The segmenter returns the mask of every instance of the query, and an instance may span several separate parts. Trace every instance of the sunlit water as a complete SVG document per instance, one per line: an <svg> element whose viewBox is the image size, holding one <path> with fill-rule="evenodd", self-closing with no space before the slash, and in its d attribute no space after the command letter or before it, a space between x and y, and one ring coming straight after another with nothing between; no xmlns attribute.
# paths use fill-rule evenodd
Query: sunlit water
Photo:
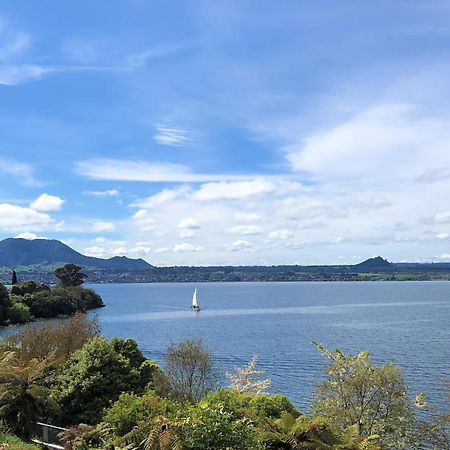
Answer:
<svg viewBox="0 0 450 450"><path fill-rule="evenodd" d="M433 400L441 397L440 382L450 376L450 282L315 282L311 283L226 283L190 284L114 284L89 286L101 294L108 307L90 313L99 317L103 335L133 337L147 356L161 362L168 344L190 337L200 337L213 353L219 372L223 373L237 366L244 366L255 353L260 366L273 381L272 391L286 393L299 406L306 409L310 403L314 386L321 377L327 362L310 342L315 339L329 348L339 347L352 353L367 348L377 362L393 361L401 366L412 395L424 389ZM189 310L194 287L197 287L201 312L196 313Z"/></svg>

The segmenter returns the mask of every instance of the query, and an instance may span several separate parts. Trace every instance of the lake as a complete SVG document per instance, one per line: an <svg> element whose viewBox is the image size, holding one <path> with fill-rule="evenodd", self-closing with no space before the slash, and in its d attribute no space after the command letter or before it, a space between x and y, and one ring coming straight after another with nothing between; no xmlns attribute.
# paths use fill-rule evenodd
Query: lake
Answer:
<svg viewBox="0 0 450 450"><path fill-rule="evenodd" d="M286 393L300 408L308 409L315 383L321 378L327 362L311 343L313 339L330 348L339 347L345 351L356 352L362 349L368 349L376 362L395 361L403 370L412 395L424 389L431 399L441 400L440 381L450 376L450 282L304 282L291 283L125 284L91 285L104 299L108 307L89 313L99 317L103 334L109 337L116 336L135 338L146 356L162 362L165 350L169 344L190 337L201 337L213 354L220 373L246 364L254 354L258 356L259 365L273 381L271 391ZM196 314L190 310L191 298L196 286L202 311Z"/></svg>

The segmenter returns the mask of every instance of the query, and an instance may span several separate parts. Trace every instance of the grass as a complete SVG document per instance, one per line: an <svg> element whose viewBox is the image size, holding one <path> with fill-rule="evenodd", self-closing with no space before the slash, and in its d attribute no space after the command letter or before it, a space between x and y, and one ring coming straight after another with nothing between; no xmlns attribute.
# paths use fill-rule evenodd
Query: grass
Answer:
<svg viewBox="0 0 450 450"><path fill-rule="evenodd" d="M2 449L2 444L7 444L7 447L4 447L8 450L39 450L40 448L36 445L25 442L18 437L17 436L0 431L0 449Z"/></svg>

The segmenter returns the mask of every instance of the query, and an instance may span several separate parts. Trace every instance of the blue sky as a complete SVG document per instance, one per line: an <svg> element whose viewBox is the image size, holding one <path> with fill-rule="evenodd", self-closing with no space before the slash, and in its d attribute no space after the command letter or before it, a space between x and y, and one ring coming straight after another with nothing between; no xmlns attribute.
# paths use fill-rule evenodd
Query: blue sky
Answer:
<svg viewBox="0 0 450 450"><path fill-rule="evenodd" d="M450 0L360 2L356 1L151 1L27 1L5 0L0 3L0 238L13 236L58 238L84 253L101 257L124 255L143 258L155 264L293 264L351 263L379 254L393 261L450 261L450 70Z"/></svg>

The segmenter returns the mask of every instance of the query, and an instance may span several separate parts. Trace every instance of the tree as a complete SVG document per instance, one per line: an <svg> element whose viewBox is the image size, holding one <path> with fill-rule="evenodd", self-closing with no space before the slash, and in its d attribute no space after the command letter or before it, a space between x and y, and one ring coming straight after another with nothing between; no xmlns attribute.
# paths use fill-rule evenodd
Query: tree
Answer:
<svg viewBox="0 0 450 450"><path fill-rule="evenodd" d="M32 424L43 417L44 411L48 412L56 407L55 403L51 401L49 394L49 390L40 383L50 364L50 360L48 358L41 360L33 359L26 364L16 357L15 352L5 352L0 361L0 417L6 420L13 430L27 437L31 434Z"/></svg>
<svg viewBox="0 0 450 450"><path fill-rule="evenodd" d="M6 288L3 284L0 284L0 325L6 323L8 310L10 306L10 302L8 290Z"/></svg>
<svg viewBox="0 0 450 450"><path fill-rule="evenodd" d="M260 375L264 374L264 371L256 369L257 359L256 355L254 355L246 367L242 368L236 367L236 374L227 373L226 376L231 382L230 388L238 390L240 392L257 393L261 393L267 390L271 385L271 379L260 379Z"/></svg>
<svg viewBox="0 0 450 450"><path fill-rule="evenodd" d="M125 355L115 350L114 345L102 337L96 337L88 342L71 356L65 365L59 370L52 383L53 396L61 406L63 413L61 419L67 424L79 423L94 424L100 421L104 408L118 399L122 392L142 393L149 382L151 374L147 370L146 360L141 364L136 364Z"/></svg>
<svg viewBox="0 0 450 450"><path fill-rule="evenodd" d="M96 318L89 319L83 314L78 314L72 318L49 325L42 325L38 327L31 325L27 325L20 329L20 331L0 341L0 352L14 351L16 356L25 366L29 362L34 359L41 361L53 355L52 361L56 364L63 364L69 359L70 355L80 348L87 342L99 334L99 326Z"/></svg>
<svg viewBox="0 0 450 450"><path fill-rule="evenodd" d="M410 402L407 397L407 389L400 370L392 364L377 366L370 361L368 352L361 352L355 356L343 354L340 350L328 351L320 344L314 343L320 352L332 361L327 370L327 380L318 386L316 393L315 409L318 414L332 420L334 424L342 429L355 425L360 436L366 436L379 435L382 446L387 449L398 449L409 448L411 441L411 433L414 422L414 413Z"/></svg>
<svg viewBox="0 0 450 450"><path fill-rule="evenodd" d="M336 428L330 419L318 416L314 417L309 417L305 415L301 415L297 418L288 413L284 413L281 418L271 423L271 431L262 436L265 450L278 450L282 449L291 450L301 449L322 450L379 450L381 449L377 443L377 436L364 437L359 435L356 426L351 426L343 430Z"/></svg>
<svg viewBox="0 0 450 450"><path fill-rule="evenodd" d="M17 275L15 270L13 270L12 273L12 278L11 285L13 285L13 286L17 284L18 280L17 279Z"/></svg>
<svg viewBox="0 0 450 450"><path fill-rule="evenodd" d="M165 373L169 386L171 396L177 400L195 402L199 400L215 386L216 377L213 368L213 361L211 355L207 349L199 339L188 339L177 344L173 344L169 346L165 358Z"/></svg>
<svg viewBox="0 0 450 450"><path fill-rule="evenodd" d="M450 450L450 412L448 408L450 401L450 381L448 380L443 383L443 387L446 392L445 398L444 400L447 406L446 409L428 403L424 394L419 394L416 398L416 407L426 412L427 416L426 420L421 420L417 425L416 433L418 442L421 442L424 448L436 450Z"/></svg>
<svg viewBox="0 0 450 450"><path fill-rule="evenodd" d="M149 450L182 450L186 447L183 447L179 434L180 424L176 421L163 416L158 416L149 421L144 421L140 422L123 438L122 442L126 448Z"/></svg>
<svg viewBox="0 0 450 450"><path fill-rule="evenodd" d="M61 284L63 287L76 286L83 284L85 278L87 278L87 275L81 272L81 267L73 264L67 264L63 267L59 268L55 270L55 276L59 279Z"/></svg>

